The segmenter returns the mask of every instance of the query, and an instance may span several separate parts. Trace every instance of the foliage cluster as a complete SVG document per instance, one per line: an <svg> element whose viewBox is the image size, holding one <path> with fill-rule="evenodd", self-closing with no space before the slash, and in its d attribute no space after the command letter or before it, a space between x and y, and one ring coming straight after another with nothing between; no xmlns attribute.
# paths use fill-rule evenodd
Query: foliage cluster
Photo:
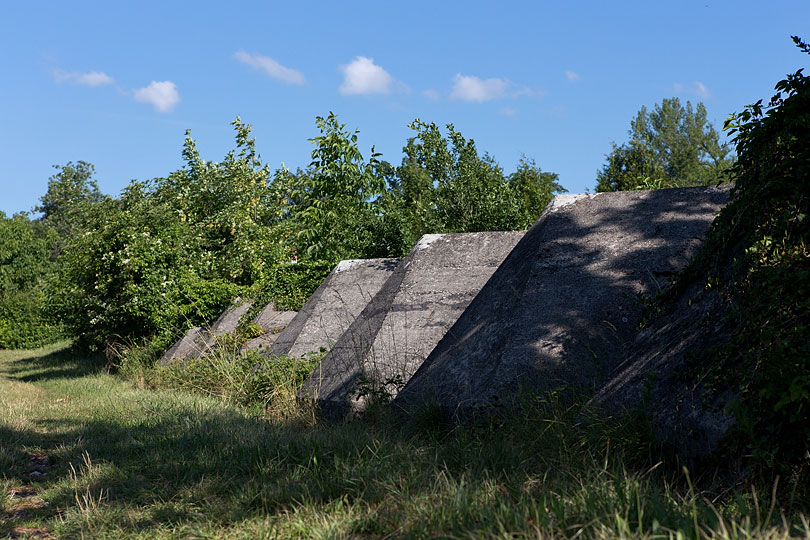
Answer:
<svg viewBox="0 0 810 540"><path fill-rule="evenodd" d="M695 279L704 280L706 288L718 289L731 309L728 319L733 332L728 343L698 355L692 366L696 371L695 380L702 380L720 391L730 391L734 396L739 440L761 463L788 467L795 471L810 472L810 299L810 135L810 78L800 70L776 84L776 93L766 106L761 100L729 118L725 126L735 138L738 159L729 172L734 184L730 200L713 224L701 252L675 285L676 289ZM810 54L810 48L795 36L795 43ZM712 319L711 324L723 322Z"/></svg>
<svg viewBox="0 0 810 540"><path fill-rule="evenodd" d="M112 341L134 342L151 335L164 342L190 326L209 323L236 294L257 299L257 305L273 301L282 309L298 309L340 259L404 255L423 233L474 231L523 228L530 226L556 191L563 191L554 174L541 172L534 162L522 160L516 172L508 177L489 155L479 156L474 143L449 126L449 142L435 125L416 121L410 126L418 133L408 141L402 166L394 168L373 151L367 161L359 150L357 132L350 132L332 113L315 119L320 134L313 138L312 162L306 170L290 171L283 167L273 173L258 155L250 126L235 120L236 146L220 163L202 159L188 131L183 148L184 167L164 178L131 183L118 198L102 197L91 180L92 164L69 164L42 200L43 222L64 233L56 275L48 290L48 310L65 323L83 346L96 348Z"/></svg>
<svg viewBox="0 0 810 540"><path fill-rule="evenodd" d="M473 140L467 139L450 124L446 126L448 134L446 139L437 126L417 119L408 126L417 133L407 141L401 165L394 169L386 164L381 168L387 178L389 188L382 200L382 217L379 237L384 241L379 252L402 256L425 233L472 232L491 230L517 230L530 227L541 213L554 194L566 191L559 183L557 174L541 171L534 161L522 157L514 173L506 175L493 158L487 154L480 156Z"/></svg>
<svg viewBox="0 0 810 540"><path fill-rule="evenodd" d="M701 102L694 107L688 101L685 108L677 97L665 99L650 112L643 106L631 124L629 142L619 146L614 143L605 165L597 174L597 191L614 191L638 189L654 189L717 184L726 181L725 172L732 163L729 144L720 142L718 131L708 122L706 108Z"/></svg>
<svg viewBox="0 0 810 540"><path fill-rule="evenodd" d="M63 248L66 241L82 232L86 214L94 204L106 199L99 189L96 181L93 177L96 169L91 163L80 161L75 164L70 162L62 166L53 166L59 171L49 179L48 190L40 199L40 204L35 207L33 211L42 213L41 222L53 228L58 235L59 239L58 249Z"/></svg>
<svg viewBox="0 0 810 540"><path fill-rule="evenodd" d="M82 233L86 216L95 204L104 200L93 177L94 168L91 164L81 161L76 164L70 162L62 166L55 166L58 172L49 179L47 193L40 198L41 204L33 210L43 213L40 219L31 219L27 213L17 213L11 219L0 213L0 347L16 348L36 346L54 341L63 336L64 328L59 318L53 316L46 304L48 287L57 274L56 261L69 239Z"/></svg>
<svg viewBox="0 0 810 540"><path fill-rule="evenodd" d="M30 348L54 341L62 335L62 329L58 324L54 324L43 309L44 305L46 280L54 273L53 253L58 243L57 233L47 225L31 219L23 212L9 218L0 212L0 348Z"/></svg>

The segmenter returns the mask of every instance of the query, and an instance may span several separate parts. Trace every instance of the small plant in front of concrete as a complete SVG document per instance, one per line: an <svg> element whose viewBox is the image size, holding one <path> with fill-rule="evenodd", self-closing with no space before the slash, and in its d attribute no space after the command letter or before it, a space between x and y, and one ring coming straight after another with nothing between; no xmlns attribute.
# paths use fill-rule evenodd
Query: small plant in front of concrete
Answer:
<svg viewBox="0 0 810 540"><path fill-rule="evenodd" d="M355 399L364 403L369 407L385 405L389 404L405 385L407 381L405 377L399 374L380 380L374 378L364 371L360 376L355 388L353 395Z"/></svg>

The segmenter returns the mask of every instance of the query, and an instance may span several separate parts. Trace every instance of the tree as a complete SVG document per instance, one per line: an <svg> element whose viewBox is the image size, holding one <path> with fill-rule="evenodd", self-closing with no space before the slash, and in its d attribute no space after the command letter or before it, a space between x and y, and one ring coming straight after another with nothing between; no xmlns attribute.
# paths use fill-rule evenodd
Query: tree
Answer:
<svg viewBox="0 0 810 540"><path fill-rule="evenodd" d="M613 191L717 184L726 181L725 172L733 162L729 155L731 151L728 143L720 143L718 131L708 122L705 106L699 102L694 109L690 101L684 107L677 97L665 99L650 112L643 106L631 123L630 141L619 146L614 143L611 153L607 155L607 162L597 174L597 191Z"/></svg>
<svg viewBox="0 0 810 540"><path fill-rule="evenodd" d="M26 213L20 213L8 218L0 211L0 348L34 347L50 342L61 336L61 329L56 325L50 324L42 308L44 283L53 274L55 264L50 258L58 240L57 234L51 227L37 220L31 220Z"/></svg>
<svg viewBox="0 0 810 540"><path fill-rule="evenodd" d="M293 219L301 254L310 259L336 260L366 256L374 242L373 232L377 226L378 216L375 209L384 190L384 182L379 172L379 156L372 147L370 160L366 164L357 146L357 131L349 133L334 114L330 113L327 118L317 117L316 122L321 134L311 140L316 146L311 155L312 161L307 174L299 176L300 183L293 192L293 198L297 199L299 207L293 210Z"/></svg>
<svg viewBox="0 0 810 540"><path fill-rule="evenodd" d="M281 241L274 234L278 212L268 185L269 169L261 164L249 127L238 118L232 123L236 132L236 149L228 153L222 163L203 160L188 132L183 148L184 167L165 178L130 183L118 199L109 198L90 206L86 212L87 232L71 239L60 258L58 278L49 289L50 309L61 317L80 339L80 344L92 349L101 346L108 338L129 339L158 336L167 339L188 326L208 322L240 291L267 276L282 259Z"/></svg>
<svg viewBox="0 0 810 540"><path fill-rule="evenodd" d="M397 170L403 206L412 227L419 235L429 232L471 232L489 230L512 230L531 226L555 192L565 191L557 182L557 176L552 173L542 173L533 161L521 160L517 171L507 178L501 168L489 154L479 155L474 140L465 138L452 124L447 124L448 138L443 137L437 125L416 119L409 127L418 133L408 141L402 164Z"/></svg>
<svg viewBox="0 0 810 540"><path fill-rule="evenodd" d="M520 212L520 222L527 227L536 221L551 200L554 194L568 191L559 184L559 177L556 173L542 172L533 160L527 160L525 156L520 159L516 171L508 176L508 180L517 201Z"/></svg>
<svg viewBox="0 0 810 540"><path fill-rule="evenodd" d="M59 171L50 177L46 194L40 198L40 204L33 210L42 213L41 219L56 230L62 240L61 244L81 230L83 221L86 215L88 205L100 202L103 198L96 181L92 178L95 172L95 168L93 164L83 161L74 164L70 162L64 165L53 165Z"/></svg>
<svg viewBox="0 0 810 540"><path fill-rule="evenodd" d="M154 198L172 208L176 218L190 225L201 249L206 253L215 274L225 279L241 284L249 284L261 279L268 269L278 262L281 257L277 239L273 234L272 227L278 218L279 209L269 185L270 173L269 166L263 165L256 149L255 139L250 136L252 128L238 117L231 124L235 130L236 149L229 152L222 162L207 161L201 158L195 143L187 130L182 154L186 164L182 169L154 182Z"/></svg>

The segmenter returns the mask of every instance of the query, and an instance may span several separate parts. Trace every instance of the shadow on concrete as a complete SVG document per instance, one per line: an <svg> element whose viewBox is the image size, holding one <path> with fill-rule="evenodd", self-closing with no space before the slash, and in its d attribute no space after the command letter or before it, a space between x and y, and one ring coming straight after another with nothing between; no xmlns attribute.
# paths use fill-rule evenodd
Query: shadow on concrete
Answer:
<svg viewBox="0 0 810 540"><path fill-rule="evenodd" d="M728 198L727 188L686 188L664 190L559 196L508 257L396 399L405 408L424 403L437 403L449 415L462 416L505 404L511 397L526 391L544 391L562 388L590 395L625 358L638 329L643 298L657 292L694 255L713 218Z"/></svg>
<svg viewBox="0 0 810 540"><path fill-rule="evenodd" d="M307 354L330 348L352 324L398 266L400 258L383 258L381 259L351 260L341 261L326 278L294 318L277 337L267 353L267 356L279 356L283 355L301 357Z"/></svg>
<svg viewBox="0 0 810 540"><path fill-rule="evenodd" d="M339 417L351 412L361 411L372 403L389 400L404 385L463 312L526 231L510 231L425 235L402 261L362 312L344 332L305 383L301 394L307 398L317 400L324 414Z"/></svg>

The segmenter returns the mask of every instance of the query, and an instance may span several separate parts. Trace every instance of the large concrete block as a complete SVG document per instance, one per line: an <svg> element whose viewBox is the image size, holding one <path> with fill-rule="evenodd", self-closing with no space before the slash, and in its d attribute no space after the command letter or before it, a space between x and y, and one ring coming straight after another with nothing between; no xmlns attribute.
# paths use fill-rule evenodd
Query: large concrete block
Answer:
<svg viewBox="0 0 810 540"><path fill-rule="evenodd" d="M284 355L301 357L311 352L318 352L322 347L329 349L350 326L393 272L399 262L395 257L385 259L345 260L340 262L327 277L285 329L278 335L266 354L270 356Z"/></svg>
<svg viewBox="0 0 810 540"><path fill-rule="evenodd" d="M165 365L177 361L186 361L193 358L198 358L207 352L214 343L216 338L235 331L241 317L252 306L252 300L244 300L237 297L231 304L220 316L209 329L197 327L191 329L163 355L159 363Z"/></svg>
<svg viewBox="0 0 810 540"><path fill-rule="evenodd" d="M672 274L684 266L701 242L706 230L729 196L726 188L691 188L557 196L400 393L396 402L406 408L428 403L438 404L446 414L464 416L502 405L523 393L561 388L590 392L625 358L637 330L641 311L641 296L656 292Z"/></svg>
<svg viewBox="0 0 810 540"><path fill-rule="evenodd" d="M275 309L275 302L270 302L254 319L252 322L260 327L265 333L244 343L240 348L240 353L244 354L254 350L260 353L267 352L281 333L298 313L294 311L279 311Z"/></svg>
<svg viewBox="0 0 810 540"><path fill-rule="evenodd" d="M164 354L159 363L162 365L166 365L176 361L184 361L187 359L196 358L201 355L206 344L206 332L200 327L194 327L186 331L185 335L171 346Z"/></svg>
<svg viewBox="0 0 810 540"><path fill-rule="evenodd" d="M736 422L731 405L741 397L725 389L707 388L695 377L684 377L689 371L689 357L694 354L709 351L715 347L723 348L734 332L734 319L726 316L733 307L727 300L719 287L705 289L705 279L692 279L681 283L683 289L672 299L668 309L653 316L636 336L625 361L611 375L589 402L589 406L616 418L622 418L631 413L642 410L651 435L661 444L677 454L690 468L722 447L723 440Z"/></svg>
<svg viewBox="0 0 810 540"><path fill-rule="evenodd" d="M361 395L363 390L380 391L392 395L409 379L469 304L525 232L488 232L424 236L399 265L377 294L335 344L316 370L305 383L302 392L305 397L316 399L327 414L341 415L351 411L362 410L367 404L367 398Z"/></svg>

